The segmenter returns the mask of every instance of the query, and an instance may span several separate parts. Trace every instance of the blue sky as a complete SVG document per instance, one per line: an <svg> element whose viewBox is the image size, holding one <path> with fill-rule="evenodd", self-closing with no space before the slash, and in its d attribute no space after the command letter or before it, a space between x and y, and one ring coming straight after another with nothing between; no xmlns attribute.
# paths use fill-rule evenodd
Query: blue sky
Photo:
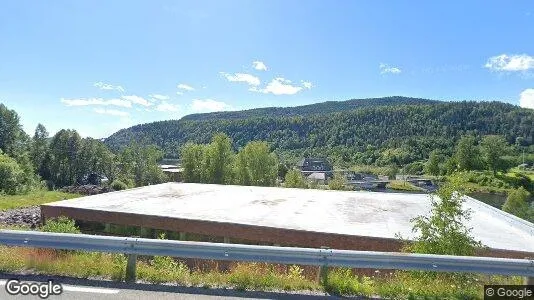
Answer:
<svg viewBox="0 0 534 300"><path fill-rule="evenodd" d="M105 137L121 128L157 120L176 119L189 113L271 106L292 106L324 101L397 95L447 100L500 100L534 109L534 1L369 1L327 0L171 1L47 1L8 0L0 2L0 101L20 114L25 130L31 133L39 121L53 133L62 128L76 129L84 136Z"/></svg>

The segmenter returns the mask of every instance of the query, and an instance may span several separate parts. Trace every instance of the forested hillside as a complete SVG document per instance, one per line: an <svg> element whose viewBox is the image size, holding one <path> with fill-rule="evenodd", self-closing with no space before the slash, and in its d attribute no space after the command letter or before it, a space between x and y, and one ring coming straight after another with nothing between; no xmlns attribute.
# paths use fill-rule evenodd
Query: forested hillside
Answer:
<svg viewBox="0 0 534 300"><path fill-rule="evenodd" d="M503 135L509 144L519 143L524 146L532 145L534 138L534 111L499 102L442 102L419 99L389 97L382 99L354 100L338 103L327 102L303 107L276 109L260 109L241 112L225 112L192 116L181 119L144 124L121 130L106 139L105 143L116 151L134 140L142 144L155 144L162 148L168 157L177 157L181 146L187 142L208 143L215 132L224 132L232 138L235 148L239 149L252 140L266 140L283 160L293 160L300 156L313 155L329 156L334 162L340 163L344 162L368 164L388 165L393 163L400 165L427 158L431 150L438 149L444 154L452 154L454 145L462 134L471 133L477 136L492 134ZM342 107L347 110L333 112L328 112ZM363 105L356 105L357 101L362 101Z"/></svg>
<svg viewBox="0 0 534 300"><path fill-rule="evenodd" d="M373 98L365 99L354 99L343 101L330 101L307 105L292 107L273 107L261 108L239 111L230 111L186 115L181 120L195 121L204 120L227 119L238 119L260 117L266 116L273 117L304 116L317 115L351 110L364 107L404 105L409 104L429 104L438 103L438 101L425 99L395 96L393 97Z"/></svg>

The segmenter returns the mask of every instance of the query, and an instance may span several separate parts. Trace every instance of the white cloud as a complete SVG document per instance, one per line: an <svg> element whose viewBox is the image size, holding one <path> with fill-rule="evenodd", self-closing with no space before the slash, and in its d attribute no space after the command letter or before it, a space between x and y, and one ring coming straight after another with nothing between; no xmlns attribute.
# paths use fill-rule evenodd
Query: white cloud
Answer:
<svg viewBox="0 0 534 300"><path fill-rule="evenodd" d="M168 100L170 97L166 95L156 94L150 94L152 95L148 95L152 98L154 98L154 99L163 101L164 100Z"/></svg>
<svg viewBox="0 0 534 300"><path fill-rule="evenodd" d="M534 89L530 88L529 89L525 89L520 95L519 105L520 107L534 109Z"/></svg>
<svg viewBox="0 0 534 300"><path fill-rule="evenodd" d="M157 106L155 109L158 111L163 112L176 112L180 109L178 105L173 104L166 102L168 101L164 101L158 105Z"/></svg>
<svg viewBox="0 0 534 300"><path fill-rule="evenodd" d="M380 63L379 67L381 75L382 74L390 73L393 74L398 74L402 72L401 68L390 66L388 64Z"/></svg>
<svg viewBox="0 0 534 300"><path fill-rule="evenodd" d="M149 101L139 96L134 95L130 95L128 96L122 96L122 98L136 104L144 106L150 106L153 104Z"/></svg>
<svg viewBox="0 0 534 300"><path fill-rule="evenodd" d="M179 95L183 95L183 92L177 91L176 94Z"/></svg>
<svg viewBox="0 0 534 300"><path fill-rule="evenodd" d="M221 75L231 82L244 82L252 86L256 86L260 85L260 79L257 77L250 74L242 73L234 73L234 75L224 72L220 72Z"/></svg>
<svg viewBox="0 0 534 300"><path fill-rule="evenodd" d="M73 99L66 99L62 98L61 101L63 103L67 106L84 106L95 105L110 106L114 106L125 107L130 108L132 105L130 101L122 99L113 99L105 100L101 98L91 98L83 99L85 98Z"/></svg>
<svg viewBox="0 0 534 300"><path fill-rule="evenodd" d="M129 113L127 112L111 109L108 109L96 108L94 111L99 114L103 114L110 115L114 116L125 117L129 116Z"/></svg>
<svg viewBox="0 0 534 300"><path fill-rule="evenodd" d="M280 77L274 79L269 83L267 85L264 89L258 89L255 87L248 89L251 91L265 93L271 93L275 95L292 95L297 93L301 91L304 87L296 86L292 85L290 80L285 79Z"/></svg>
<svg viewBox="0 0 534 300"><path fill-rule="evenodd" d="M196 90L192 87L186 84L181 83L177 85L177 88L180 89L188 91L192 91Z"/></svg>
<svg viewBox="0 0 534 300"><path fill-rule="evenodd" d="M193 101L191 105L191 110L195 111L196 112L211 112L218 111L227 110L231 108L231 106L223 102L212 100L214 99L193 99Z"/></svg>
<svg viewBox="0 0 534 300"><path fill-rule="evenodd" d="M263 71L267 71L267 66L261 61L254 61L253 64L254 69Z"/></svg>
<svg viewBox="0 0 534 300"><path fill-rule="evenodd" d="M115 90L119 92L124 93L125 91L123 87L119 85L114 85L101 82L98 82L94 83L94 86L102 90Z"/></svg>
<svg viewBox="0 0 534 300"><path fill-rule="evenodd" d="M304 88L309 89L311 89L313 86L311 82L305 81L301 81L302 84Z"/></svg>
<svg viewBox="0 0 534 300"><path fill-rule="evenodd" d="M526 54L517 55L513 55L501 54L501 55L490 57L484 66L485 67L493 71L526 71L534 68L534 57L530 56Z"/></svg>

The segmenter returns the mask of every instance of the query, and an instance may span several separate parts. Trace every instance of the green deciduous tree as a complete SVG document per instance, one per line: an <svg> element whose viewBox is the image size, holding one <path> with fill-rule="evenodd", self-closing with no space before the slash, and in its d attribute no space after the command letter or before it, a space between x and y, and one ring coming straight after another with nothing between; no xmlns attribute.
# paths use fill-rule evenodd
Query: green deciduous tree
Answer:
<svg viewBox="0 0 534 300"><path fill-rule="evenodd" d="M455 159L456 161L458 170L462 171L471 170L475 170L478 165L477 159L478 161L479 154L478 150L476 146L476 140L474 136L468 135L463 135L460 139L456 147Z"/></svg>
<svg viewBox="0 0 534 300"><path fill-rule="evenodd" d="M278 167L278 160L274 153L270 153L269 145L265 142L254 141L247 144L237 155L235 164L236 168L235 173L236 178L236 183L242 185L267 186L274 186L276 182Z"/></svg>
<svg viewBox="0 0 534 300"><path fill-rule="evenodd" d="M186 143L182 148L180 152L181 154L181 164L184 169L183 176L185 182L192 182L197 183L202 182L203 165L204 157L206 146L192 143Z"/></svg>
<svg viewBox="0 0 534 300"><path fill-rule="evenodd" d="M32 140L31 153L31 157L34 169L43 177L47 176L46 171L46 166L43 165L46 156L48 152L48 140L49 134L44 125L39 123L36 128Z"/></svg>
<svg viewBox="0 0 534 300"><path fill-rule="evenodd" d="M433 150L430 154L428 161L426 162L424 170L425 170L425 173L435 176L438 176L440 173L440 166L439 168L440 162L440 156L438 151L437 150Z"/></svg>
<svg viewBox="0 0 534 300"><path fill-rule="evenodd" d="M289 170L286 174L284 183L284 187L291 188L307 188L306 180L305 179L302 175L300 171L295 169L291 169L293 170Z"/></svg>
<svg viewBox="0 0 534 300"><path fill-rule="evenodd" d="M20 145L22 137L25 133L22 130L20 123L18 114L13 110L8 109L4 104L0 104L0 148L7 156L15 157L17 153L20 149Z"/></svg>
<svg viewBox="0 0 534 300"><path fill-rule="evenodd" d="M518 189L514 189L509 193L505 203L502 205L502 210L524 219L529 219L530 208L528 204L527 200L529 196L529 192L522 187Z"/></svg>
<svg viewBox="0 0 534 300"><path fill-rule="evenodd" d="M45 160L48 165L48 173L50 174L50 178L45 178L52 181L57 186L63 186L75 184L81 172L81 167L79 164L79 155L81 150L82 142L80 135L74 130L66 130L62 129L54 135L50 142L49 149Z"/></svg>
<svg viewBox="0 0 534 300"><path fill-rule="evenodd" d="M480 142L481 151L485 165L489 170L493 171L494 175L498 171L504 169L506 165L504 161L501 157L506 154L508 146L506 140L502 136L496 135L488 135L483 137L481 143Z"/></svg>
<svg viewBox="0 0 534 300"><path fill-rule="evenodd" d="M212 141L207 147L204 156L204 160L203 164L204 168L203 177L203 181L207 183L222 184L227 184L233 182L233 164L235 155L232 149L232 143L230 138L225 134L219 133L213 136Z"/></svg>
<svg viewBox="0 0 534 300"><path fill-rule="evenodd" d="M466 223L470 219L471 211L462 207L465 192L462 186L461 179L452 175L450 181L440 187L436 194L431 196L431 212L429 216L419 216L411 220L413 224L413 231L419 234L413 243L408 246L409 252L436 254L465 256L474 255L477 248L483 245L471 236L471 228L466 227Z"/></svg>
<svg viewBox="0 0 534 300"><path fill-rule="evenodd" d="M130 186L143 186L165 182L167 178L163 172L159 167L158 162L163 158L163 152L155 146L141 146L133 141L129 147L125 148L120 155L119 160L119 172L118 179Z"/></svg>

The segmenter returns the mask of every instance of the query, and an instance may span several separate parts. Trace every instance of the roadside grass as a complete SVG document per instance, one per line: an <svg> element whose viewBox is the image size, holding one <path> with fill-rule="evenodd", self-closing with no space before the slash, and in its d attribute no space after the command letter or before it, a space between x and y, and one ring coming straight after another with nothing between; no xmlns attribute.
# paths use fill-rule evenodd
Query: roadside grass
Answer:
<svg viewBox="0 0 534 300"><path fill-rule="evenodd" d="M390 181L386 186L386 187L394 190L411 191L423 191L425 190L421 188L416 186L411 183L405 181L397 180L392 180L394 181Z"/></svg>
<svg viewBox="0 0 534 300"><path fill-rule="evenodd" d="M5 210L17 208L21 208L33 206L51 202L80 197L82 195L61 192L59 191L51 191L42 190L31 192L25 195L0 195L0 211Z"/></svg>
<svg viewBox="0 0 534 300"><path fill-rule="evenodd" d="M395 299L474 299L483 298L483 284L521 284L522 277L489 276L483 275L475 276L473 281L457 280L442 274L435 277L418 277L407 271L401 271L385 274L377 272L377 276L370 277L354 275L350 269L331 268L325 286L319 284L315 278L304 277L302 268L295 266L281 268L276 265L260 263L233 263L227 271L190 269L183 262L167 257L158 257L150 258L144 257L138 261L137 277L140 281L154 283L172 283L181 285L211 288L233 288L244 290L326 291L332 294L347 296L377 296ZM58 251L46 249L37 249L0 246L0 272L31 272L40 274L68 276L82 278L98 278L119 281L124 279L127 258L121 254L94 253L75 251Z"/></svg>

